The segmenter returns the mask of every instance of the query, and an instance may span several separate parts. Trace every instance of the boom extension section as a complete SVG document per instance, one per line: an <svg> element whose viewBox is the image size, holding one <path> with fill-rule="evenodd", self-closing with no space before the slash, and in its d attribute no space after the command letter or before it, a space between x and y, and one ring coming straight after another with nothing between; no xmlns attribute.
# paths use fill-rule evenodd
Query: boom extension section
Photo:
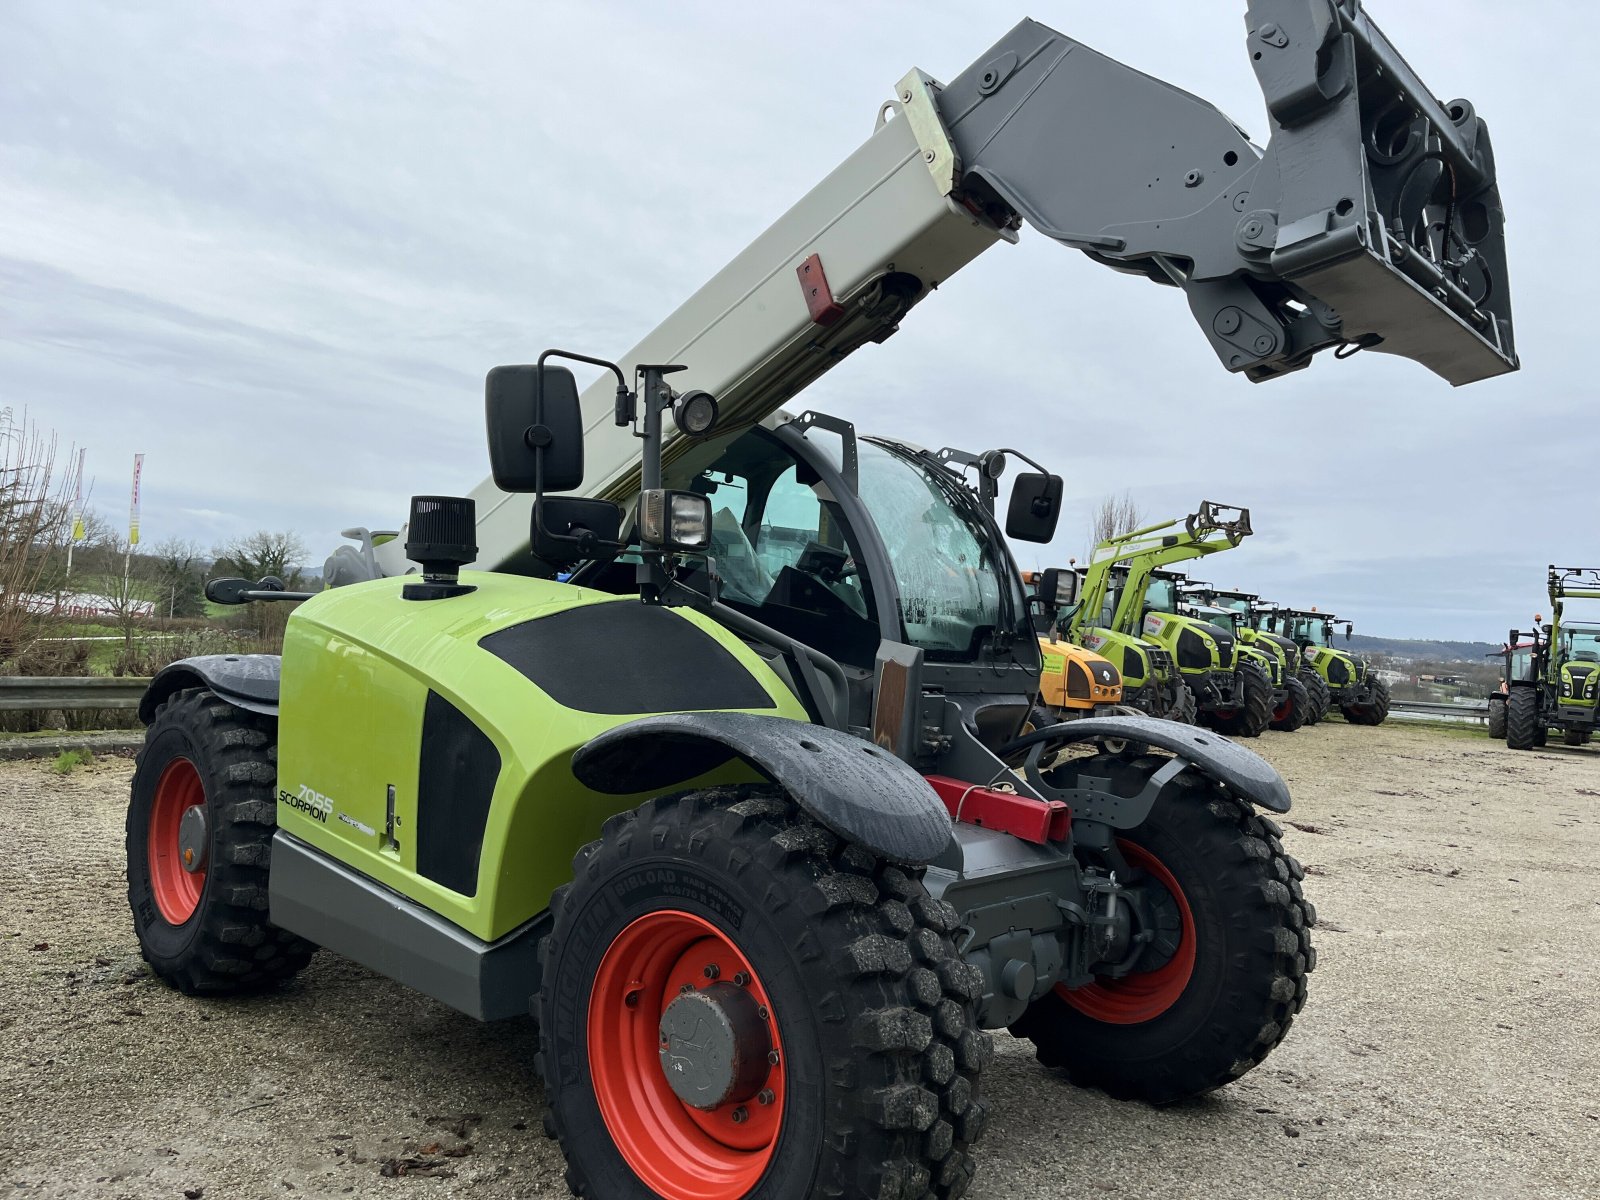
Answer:
<svg viewBox="0 0 1600 1200"><path fill-rule="evenodd" d="M1022 224L1107 266L1180 289L1224 367L1259 382L1304 367L1319 350L1368 348L1411 358L1457 385L1516 369L1499 197L1488 130L1465 99L1440 104L1354 0L1248 0L1246 48L1266 100L1271 136L1263 150L1211 104L1033 21L1023 21L946 85L915 69L902 79L868 140L618 361L687 364L672 386L710 391L721 405L718 434L698 442L668 433L666 467L687 477L712 462L728 440L763 419L862 345L887 339L914 305L991 245L1016 241ZM634 430L616 409L613 384L601 379L582 395L588 460L581 494L628 503L639 488ZM539 570L528 554L528 503L485 482L475 491L481 566ZM406 570L399 538L375 549L378 568L387 575Z"/></svg>

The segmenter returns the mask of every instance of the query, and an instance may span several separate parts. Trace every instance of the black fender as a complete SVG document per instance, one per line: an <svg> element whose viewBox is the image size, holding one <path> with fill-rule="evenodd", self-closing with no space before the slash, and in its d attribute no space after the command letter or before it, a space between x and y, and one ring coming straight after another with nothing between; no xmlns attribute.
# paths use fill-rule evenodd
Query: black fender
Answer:
<svg viewBox="0 0 1600 1200"><path fill-rule="evenodd" d="M952 819L936 792L911 766L871 743L842 732L786 718L731 712L706 711L653 715L614 727L583 745L573 754L572 773L584 786L609 794L664 792L736 758L786 790L801 809L837 835L895 863L925 865L942 853L952 838Z"/></svg>
<svg viewBox="0 0 1600 1200"><path fill-rule="evenodd" d="M1145 716L1085 717L1032 732L1014 741L1001 752L1011 761L1013 753L1048 744L1052 747L1103 738L1126 739L1170 752L1179 766L1157 772L1140 796L1122 798L1124 803L1111 805L1113 820L1098 814L1097 788L1071 789L1081 793L1068 797L1063 790L1043 785L1044 794L1069 799L1075 815L1125 828L1141 824L1163 785L1186 766L1225 786L1232 794L1271 811L1284 814L1292 807L1288 787L1274 767L1256 753L1210 730ZM1041 784L1031 760L1025 769L1030 783L1039 788Z"/></svg>
<svg viewBox="0 0 1600 1200"><path fill-rule="evenodd" d="M148 725L162 702L177 692L203 686L239 708L272 716L278 715L281 656L265 654L210 655L187 658L170 664L155 675L140 701L138 712L141 721Z"/></svg>

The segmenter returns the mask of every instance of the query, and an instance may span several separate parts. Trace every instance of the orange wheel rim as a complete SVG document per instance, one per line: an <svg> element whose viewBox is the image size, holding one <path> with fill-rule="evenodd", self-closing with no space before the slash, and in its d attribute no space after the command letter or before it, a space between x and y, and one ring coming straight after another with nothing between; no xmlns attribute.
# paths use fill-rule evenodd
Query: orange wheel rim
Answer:
<svg viewBox="0 0 1600 1200"><path fill-rule="evenodd" d="M750 961L726 934L706 920L679 910L663 910L637 918L618 934L604 954L590 996L587 1024L589 1073L600 1113L619 1153L642 1182L666 1200L737 1200L750 1192L765 1174L781 1135L785 1102L785 1072L777 1013ZM743 987L765 1015L771 1050L759 1095L705 1109L685 1102L670 1086L662 1064L662 1020L668 1006L687 989L703 989L715 980Z"/></svg>
<svg viewBox="0 0 1600 1200"><path fill-rule="evenodd" d="M160 913L170 925L179 926L188 921L197 909L205 885L206 867L203 857L200 865L192 869L185 865L179 830L186 812L205 805L204 787L194 763L180 756L168 763L157 782L149 822L147 842L148 864L153 894Z"/></svg>
<svg viewBox="0 0 1600 1200"><path fill-rule="evenodd" d="M1098 978L1087 985L1070 989L1058 984L1054 992L1073 1008L1094 1020L1112 1024L1136 1024L1155 1019L1173 1006L1183 994L1192 977L1196 958L1196 929L1190 906L1175 877L1151 852L1136 844L1119 838L1118 845L1129 865L1143 870L1171 894L1180 918L1179 945L1171 958L1159 968L1118 978Z"/></svg>

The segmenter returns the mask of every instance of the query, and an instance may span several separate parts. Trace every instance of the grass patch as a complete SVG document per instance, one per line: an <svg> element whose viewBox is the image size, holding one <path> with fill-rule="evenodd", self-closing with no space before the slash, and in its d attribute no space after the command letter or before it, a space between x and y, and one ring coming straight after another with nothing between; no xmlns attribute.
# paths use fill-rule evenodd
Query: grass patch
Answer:
<svg viewBox="0 0 1600 1200"><path fill-rule="evenodd" d="M52 765L52 772L63 776L68 775L80 767L92 764L95 759L93 752L86 747L66 750L56 757Z"/></svg>

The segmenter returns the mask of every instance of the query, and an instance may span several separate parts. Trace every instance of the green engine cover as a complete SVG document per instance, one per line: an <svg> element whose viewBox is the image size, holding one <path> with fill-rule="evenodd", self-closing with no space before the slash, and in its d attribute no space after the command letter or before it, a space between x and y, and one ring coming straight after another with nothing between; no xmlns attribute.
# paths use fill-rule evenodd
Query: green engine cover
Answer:
<svg viewBox="0 0 1600 1200"><path fill-rule="evenodd" d="M554 889L569 878L575 850L598 835L604 819L646 798L603 795L580 786L569 772L573 750L603 731L652 712L703 710L748 711L806 721L805 710L767 663L710 618L686 609L647 608L638 600L520 576L466 572L469 594L436 600L403 600L404 579L386 579L324 591L300 606L289 619L281 669L277 815L280 828L485 940L497 939L545 910ZM755 777L737 762L704 777L704 783Z"/></svg>

